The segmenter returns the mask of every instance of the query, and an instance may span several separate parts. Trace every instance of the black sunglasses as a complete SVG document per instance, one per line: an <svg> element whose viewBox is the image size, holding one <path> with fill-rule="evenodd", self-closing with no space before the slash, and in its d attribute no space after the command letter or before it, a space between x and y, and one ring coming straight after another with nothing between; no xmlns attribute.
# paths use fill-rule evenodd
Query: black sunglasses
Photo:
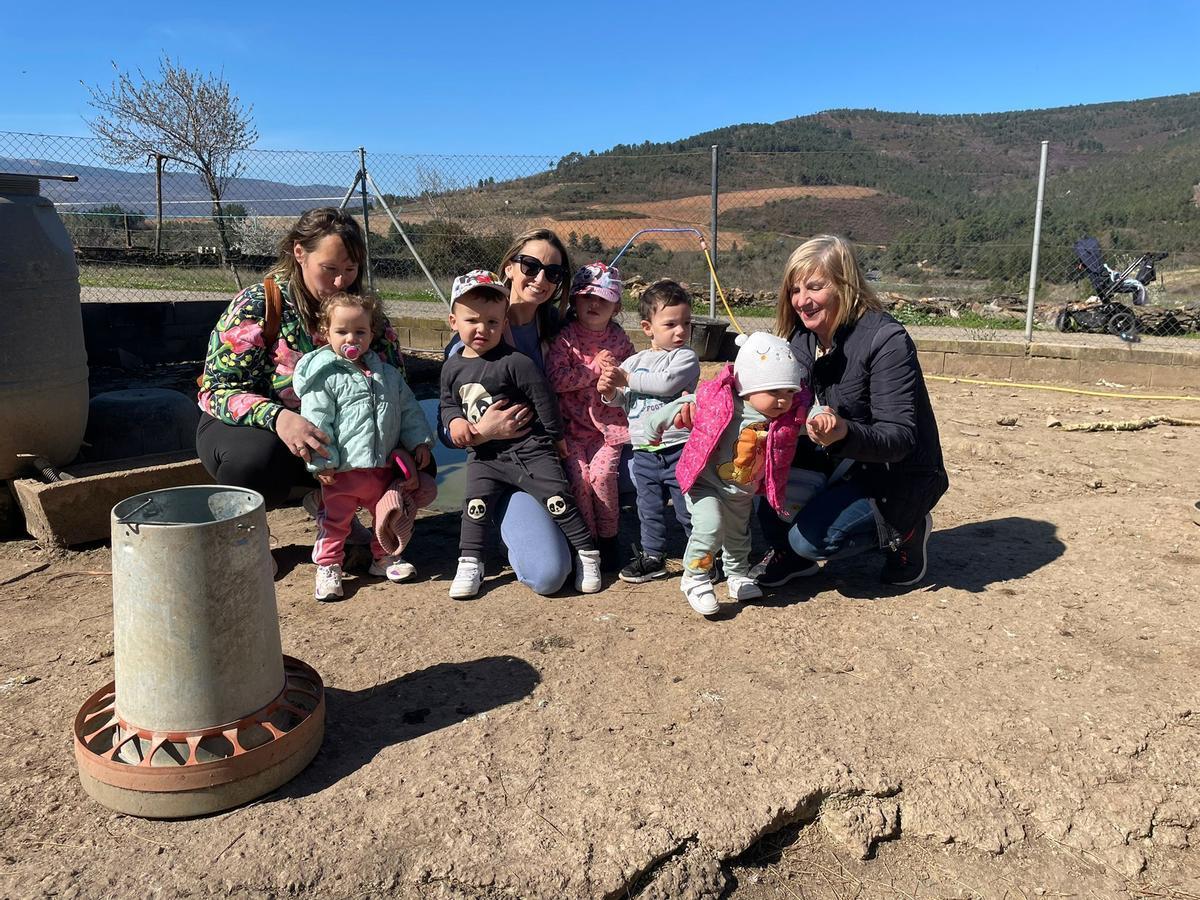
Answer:
<svg viewBox="0 0 1200 900"><path fill-rule="evenodd" d="M512 261L518 263L524 275L532 279L537 277L538 273L544 271L546 279L553 284L560 284L569 273L564 266L557 264L546 265L536 258L527 255L519 254L512 257Z"/></svg>

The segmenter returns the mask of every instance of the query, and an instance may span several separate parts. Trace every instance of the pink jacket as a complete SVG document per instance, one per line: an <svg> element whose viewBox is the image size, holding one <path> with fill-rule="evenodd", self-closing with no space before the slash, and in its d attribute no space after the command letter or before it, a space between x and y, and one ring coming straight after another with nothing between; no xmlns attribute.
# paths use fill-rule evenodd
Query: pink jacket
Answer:
<svg viewBox="0 0 1200 900"><path fill-rule="evenodd" d="M675 469L681 491L690 491L718 445L722 434L732 421L734 405L734 376L732 364L728 364L716 377L701 383L697 389L693 429ZM796 395L792 405L786 413L769 422L765 476L759 488L773 508L778 511L784 508L788 475L801 429L805 424L807 411L811 403L811 392L807 387Z"/></svg>
<svg viewBox="0 0 1200 900"><path fill-rule="evenodd" d="M634 346L620 325L611 322L604 332L592 332L573 320L562 329L548 352L546 360L546 375L551 386L557 394L567 440L583 434L602 434L607 445L620 445L629 441L627 416L621 408L603 405L596 385L601 371L594 361L601 350L610 350L618 364L634 353Z"/></svg>

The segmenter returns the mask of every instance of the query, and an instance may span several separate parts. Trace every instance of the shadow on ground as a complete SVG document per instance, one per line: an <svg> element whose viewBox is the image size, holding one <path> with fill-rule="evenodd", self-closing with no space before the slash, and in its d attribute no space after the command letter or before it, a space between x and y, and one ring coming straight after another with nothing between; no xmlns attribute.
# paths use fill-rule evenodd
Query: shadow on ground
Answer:
<svg viewBox="0 0 1200 900"><path fill-rule="evenodd" d="M325 740L318 755L304 772L275 795L277 799L302 797L322 791L369 763L382 749L455 724L477 714L529 697L542 678L536 669L526 661L513 656L498 656L458 663L440 663L360 691L345 691L334 688L326 688L327 715Z"/></svg>
<svg viewBox="0 0 1200 900"><path fill-rule="evenodd" d="M869 599L897 596L913 590L951 588L973 593L982 593L992 584L1021 578L1033 573L1062 556L1067 546L1057 537L1057 526L1050 522L1019 517L996 519L964 524L944 530L934 530L928 545L928 570L925 579L913 587L890 587L877 580L882 563L882 554L870 554L831 565L824 577L838 578L837 591L844 596L857 599Z"/></svg>
<svg viewBox="0 0 1200 900"><path fill-rule="evenodd" d="M934 531L930 539L928 551L930 564L927 582L934 587L950 587L974 593L981 592L994 583L1023 577L1031 574L1061 557L1067 546L1058 538L1056 525L1050 522L1019 517L1005 518L964 524L944 531Z"/></svg>
<svg viewBox="0 0 1200 900"><path fill-rule="evenodd" d="M827 564L819 574L796 580L778 589L768 589L768 596L756 603L767 605L786 605L807 600L819 593L831 589L850 599L875 599L899 596L914 590L952 588L979 594L993 584L1027 576L1059 558L1066 549L1053 523L1018 517L1006 518L965 524L943 530L934 530L928 545L928 570L925 579L911 587L891 587L878 580L883 563L883 553L871 552Z"/></svg>

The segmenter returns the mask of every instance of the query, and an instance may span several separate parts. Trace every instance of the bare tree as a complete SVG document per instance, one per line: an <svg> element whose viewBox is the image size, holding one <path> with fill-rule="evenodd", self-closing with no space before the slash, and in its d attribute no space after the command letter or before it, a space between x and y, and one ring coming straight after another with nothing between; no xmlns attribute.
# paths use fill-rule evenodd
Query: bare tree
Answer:
<svg viewBox="0 0 1200 900"><path fill-rule="evenodd" d="M221 196L229 180L238 176L245 169L240 154L257 142L258 134L252 122L252 106L243 106L222 76L191 71L162 55L158 79L149 78L139 69L134 74L117 70L117 80L107 88L86 85L92 106L101 113L88 123L93 133L109 146L105 157L114 162L127 163L153 156L167 157L198 170L212 198L212 216L219 235L223 263L228 263L230 243L221 204ZM234 268L234 278L241 282Z"/></svg>
<svg viewBox="0 0 1200 900"><path fill-rule="evenodd" d="M288 230L288 226L268 217L248 216L233 221L231 230L235 239L234 246L243 253L257 255L273 255L277 250L282 239Z"/></svg>
<svg viewBox="0 0 1200 900"><path fill-rule="evenodd" d="M454 217L446 201L446 196L451 189L450 185L437 169L418 162L415 168L415 178L421 189L420 197L427 205L433 218L449 220Z"/></svg>

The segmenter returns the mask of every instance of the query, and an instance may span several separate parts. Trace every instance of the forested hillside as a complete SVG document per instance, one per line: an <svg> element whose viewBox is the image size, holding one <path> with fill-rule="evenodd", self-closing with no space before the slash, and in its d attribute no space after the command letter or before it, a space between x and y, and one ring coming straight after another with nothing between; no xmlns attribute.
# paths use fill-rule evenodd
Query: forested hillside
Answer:
<svg viewBox="0 0 1200 900"><path fill-rule="evenodd" d="M562 209L591 203L619 209L620 204L693 195L709 183L710 145L720 145L720 190L733 191L804 185L854 186L873 189L871 196L786 198L722 213L721 227L802 236L820 228L842 230L861 242L881 245L891 267L901 270L922 261L948 271L987 273L1022 270L1028 258L1041 139L1050 142L1043 243L1052 264L1081 234L1096 234L1106 247L1179 251L1200 246L1200 212L1193 192L1200 175L1200 92L1154 99L1052 109L972 115L930 115L862 110L834 110L770 124L737 124L668 143L617 146L601 154L567 154L551 172L523 182L539 188L543 202Z"/></svg>

